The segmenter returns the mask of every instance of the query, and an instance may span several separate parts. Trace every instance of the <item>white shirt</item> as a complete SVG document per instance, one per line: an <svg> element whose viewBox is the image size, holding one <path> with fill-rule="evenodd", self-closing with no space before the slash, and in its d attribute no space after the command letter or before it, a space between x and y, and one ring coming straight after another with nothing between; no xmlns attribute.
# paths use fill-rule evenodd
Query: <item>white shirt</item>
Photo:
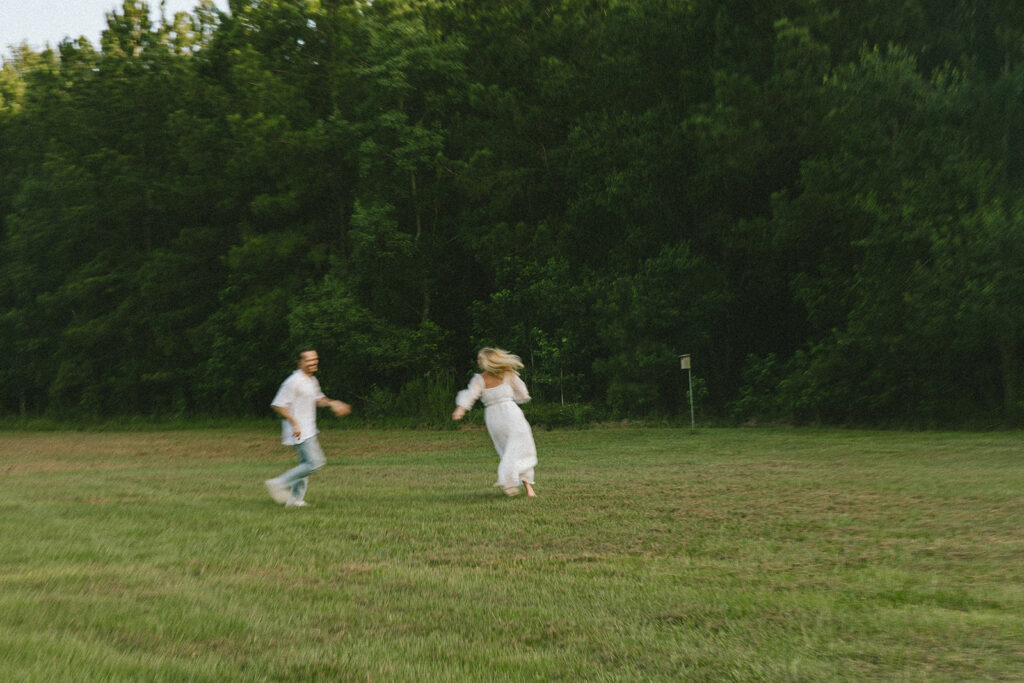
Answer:
<svg viewBox="0 0 1024 683"><path fill-rule="evenodd" d="M270 405L286 408L298 424L301 436L296 440L292 424L287 420L282 420L282 444L287 445L296 445L318 434L316 423L317 400L325 397L316 378L308 375L297 368L282 384Z"/></svg>

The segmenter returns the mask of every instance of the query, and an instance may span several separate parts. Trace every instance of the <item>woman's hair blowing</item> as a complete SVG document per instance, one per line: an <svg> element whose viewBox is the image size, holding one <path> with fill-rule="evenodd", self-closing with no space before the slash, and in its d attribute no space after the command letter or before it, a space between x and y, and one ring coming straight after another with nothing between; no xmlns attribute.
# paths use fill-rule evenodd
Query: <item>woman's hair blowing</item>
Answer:
<svg viewBox="0 0 1024 683"><path fill-rule="evenodd" d="M492 374L499 376L509 372L519 375L518 369L523 369L524 365L520 357L503 349L486 347L479 351L478 356L479 364L483 370Z"/></svg>

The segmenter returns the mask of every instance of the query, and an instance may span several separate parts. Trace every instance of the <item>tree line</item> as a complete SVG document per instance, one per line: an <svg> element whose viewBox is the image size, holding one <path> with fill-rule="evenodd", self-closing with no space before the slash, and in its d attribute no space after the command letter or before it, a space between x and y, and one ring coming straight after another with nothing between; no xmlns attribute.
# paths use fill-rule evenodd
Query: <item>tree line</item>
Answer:
<svg viewBox="0 0 1024 683"><path fill-rule="evenodd" d="M261 415L301 345L319 348L324 386L370 416L414 414L450 405L452 388L465 382L479 346L498 345L522 355L527 380L539 403L608 417L681 415L688 412L687 387L677 356L691 353L698 407L704 417L875 425L1014 424L1024 415L1021 360L1024 306L1024 5L1010 0L781 0L230 0L226 13L204 0L191 12L151 21L146 3L128 0L108 18L99 47L80 37L40 51L9 46L0 74L0 416Z"/></svg>

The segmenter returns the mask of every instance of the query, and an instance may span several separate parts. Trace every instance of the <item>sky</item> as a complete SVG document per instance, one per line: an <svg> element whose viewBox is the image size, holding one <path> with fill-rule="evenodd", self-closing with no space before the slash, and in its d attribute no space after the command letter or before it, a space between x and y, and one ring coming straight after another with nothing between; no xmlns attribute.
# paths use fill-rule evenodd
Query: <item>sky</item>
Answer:
<svg viewBox="0 0 1024 683"><path fill-rule="evenodd" d="M121 11L123 0L0 0L0 55L10 54L9 46L26 42L36 51L43 49L48 42L54 49L60 41L66 37L76 38L83 35L98 49L100 34L106 27L105 15L112 10ZM178 11L192 12L199 0L166 0L166 15L171 18ZM147 0L153 19L158 20L160 0ZM222 10L227 10L227 0L214 0L214 4Z"/></svg>

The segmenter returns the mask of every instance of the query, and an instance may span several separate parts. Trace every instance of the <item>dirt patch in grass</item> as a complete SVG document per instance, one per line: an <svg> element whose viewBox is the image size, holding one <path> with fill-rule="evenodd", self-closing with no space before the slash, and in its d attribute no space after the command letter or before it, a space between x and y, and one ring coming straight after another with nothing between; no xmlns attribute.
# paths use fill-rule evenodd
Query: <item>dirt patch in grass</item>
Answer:
<svg viewBox="0 0 1024 683"><path fill-rule="evenodd" d="M240 432L216 430L124 433L90 432L0 433L0 472L7 474L31 474L152 467L157 463L203 461L214 463L254 461L290 455L289 449L281 444L276 425L272 425L264 432L244 431ZM454 433L390 432L347 430L328 430L321 433L320 440L329 458L357 459L396 456L441 455L473 446L489 447L486 435L479 433Z"/></svg>
<svg viewBox="0 0 1024 683"><path fill-rule="evenodd" d="M255 450L257 455L270 455L270 448L249 436L230 436L213 432L119 433L93 433L64 432L60 433L34 433L0 434L0 449L5 455L1 471L11 474L67 472L96 469L121 469L152 466L153 462L198 459L222 462L252 458Z"/></svg>

